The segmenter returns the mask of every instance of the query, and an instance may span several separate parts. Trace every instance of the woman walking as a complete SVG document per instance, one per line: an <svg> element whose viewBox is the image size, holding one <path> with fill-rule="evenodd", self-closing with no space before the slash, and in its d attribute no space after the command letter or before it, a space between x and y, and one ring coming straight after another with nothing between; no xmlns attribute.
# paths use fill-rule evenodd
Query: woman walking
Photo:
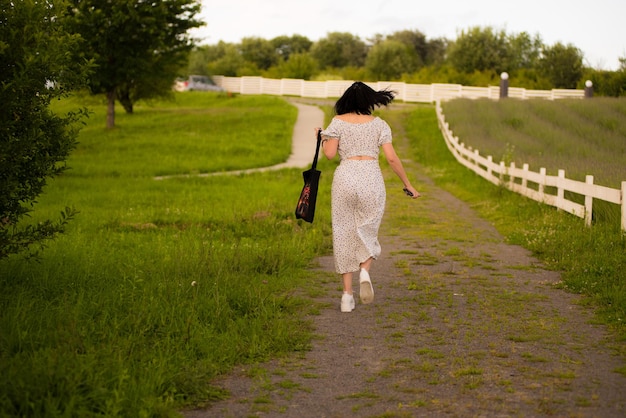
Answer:
<svg viewBox="0 0 626 418"><path fill-rule="evenodd" d="M390 167L403 183L405 192L415 200L421 195L411 184L392 144L391 130L387 122L371 114L378 107L387 105L394 99L394 93L386 90L376 91L361 82L354 82L335 104L335 116L327 128L322 131L322 149L327 158L332 159L339 153L340 163L334 174L331 193L331 204L334 258L336 271L343 276L343 292L341 300L341 312L351 312L355 306L352 286L353 272L359 271L360 297L362 304L372 303L374 297L374 291L369 273L372 262L382 253L378 238L378 232L385 209L386 190L378 159L381 147Z"/></svg>

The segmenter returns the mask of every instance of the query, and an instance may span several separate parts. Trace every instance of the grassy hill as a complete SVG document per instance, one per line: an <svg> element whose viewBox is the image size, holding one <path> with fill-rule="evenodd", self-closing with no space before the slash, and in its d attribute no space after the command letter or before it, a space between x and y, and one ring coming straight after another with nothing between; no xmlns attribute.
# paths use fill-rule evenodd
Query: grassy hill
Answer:
<svg viewBox="0 0 626 418"><path fill-rule="evenodd" d="M564 169L567 177L581 181L589 174L593 175L596 184L619 189L622 181L626 181L626 99L595 98L591 100L504 100L500 101L486 100L453 100L442 104L446 120L455 134L467 145L479 150L482 156L494 156L494 161L516 162L517 168L528 162L532 171L538 171L540 167L546 168L549 174L556 175L558 169Z"/></svg>

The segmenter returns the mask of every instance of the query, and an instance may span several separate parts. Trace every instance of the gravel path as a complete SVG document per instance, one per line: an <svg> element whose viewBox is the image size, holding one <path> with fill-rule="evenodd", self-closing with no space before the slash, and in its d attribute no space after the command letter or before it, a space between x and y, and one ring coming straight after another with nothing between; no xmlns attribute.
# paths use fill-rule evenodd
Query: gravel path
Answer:
<svg viewBox="0 0 626 418"><path fill-rule="evenodd" d="M312 302L322 304L318 315L311 316L317 336L310 351L255 366L239 368L212 383L231 392L231 398L212 404L206 409L183 412L187 418L216 417L414 417L426 416L475 417L626 417L626 377L614 371L625 364L626 350L624 342L615 342L603 326L594 325L592 310L579 304L580 298L558 288L560 273L547 270L523 248L506 244L502 236L463 202L434 185L413 161L405 161L405 166L423 194L417 206L409 198L396 201L388 211L420 210L420 225L384 220L381 232L382 256L371 269L376 299L371 305L358 304L354 312L347 314L339 311L340 283L330 256L320 257L312 268L325 295Z"/></svg>

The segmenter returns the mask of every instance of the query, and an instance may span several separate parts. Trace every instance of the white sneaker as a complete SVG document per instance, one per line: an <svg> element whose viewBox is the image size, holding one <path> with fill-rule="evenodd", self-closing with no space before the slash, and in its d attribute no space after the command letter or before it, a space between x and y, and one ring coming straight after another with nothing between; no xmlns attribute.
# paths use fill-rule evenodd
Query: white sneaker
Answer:
<svg viewBox="0 0 626 418"><path fill-rule="evenodd" d="M343 293L341 301L341 312L352 312L355 308L355 301L353 295L347 293Z"/></svg>
<svg viewBox="0 0 626 418"><path fill-rule="evenodd" d="M373 288L369 274L365 269L360 269L360 298L362 303L367 304L371 303L374 299L374 292Z"/></svg>

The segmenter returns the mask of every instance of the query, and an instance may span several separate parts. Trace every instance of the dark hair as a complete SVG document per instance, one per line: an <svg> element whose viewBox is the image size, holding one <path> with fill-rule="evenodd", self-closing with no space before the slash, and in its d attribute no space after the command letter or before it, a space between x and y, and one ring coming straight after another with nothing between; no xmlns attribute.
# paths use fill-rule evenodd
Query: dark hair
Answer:
<svg viewBox="0 0 626 418"><path fill-rule="evenodd" d="M350 86L336 103L334 108L337 115L339 115L353 112L358 114L371 115L377 106L387 106L393 99L396 93L386 90L376 91L363 82L357 81Z"/></svg>

